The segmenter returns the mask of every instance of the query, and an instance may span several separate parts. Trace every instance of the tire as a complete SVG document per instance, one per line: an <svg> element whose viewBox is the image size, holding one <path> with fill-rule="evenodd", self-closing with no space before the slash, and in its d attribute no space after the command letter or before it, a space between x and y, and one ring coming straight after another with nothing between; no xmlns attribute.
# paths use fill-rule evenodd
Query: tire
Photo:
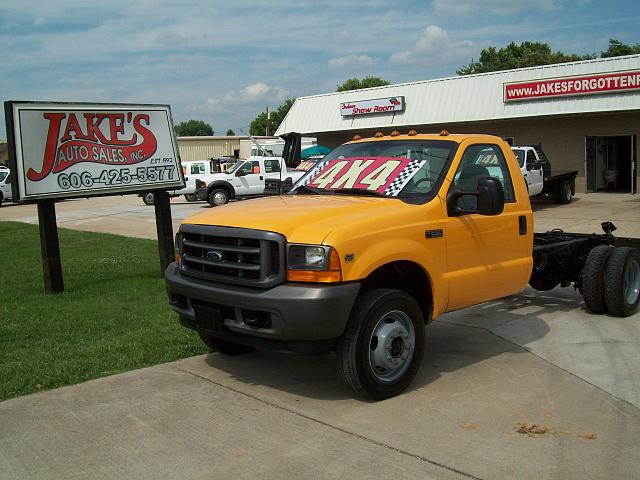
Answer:
<svg viewBox="0 0 640 480"><path fill-rule="evenodd" d="M592 249L589 253L587 258L581 275L580 288L582 294L587 308L594 314L602 314L607 313L607 307L605 303L604 288L604 273L607 262L615 249L611 246L607 245L600 245Z"/></svg>
<svg viewBox="0 0 640 480"><path fill-rule="evenodd" d="M184 197L186 201L191 202L195 202L199 199L198 198L197 194L193 193L189 193L191 194L185 194Z"/></svg>
<svg viewBox="0 0 640 480"><path fill-rule="evenodd" d="M0 191L0 207L2 206L3 200L3 195Z"/></svg>
<svg viewBox="0 0 640 480"><path fill-rule="evenodd" d="M632 315L638 310L638 306L640 302L640 251L634 248L626 247L615 248L605 268L604 277L604 297L606 306L611 314L622 317L627 317Z"/></svg>
<svg viewBox="0 0 640 480"><path fill-rule="evenodd" d="M229 199L229 194L226 190L222 189L213 189L209 194L208 199L208 203L212 206L220 206L228 203Z"/></svg>
<svg viewBox="0 0 640 480"><path fill-rule="evenodd" d="M155 201L155 195L152 193L145 193L142 195L142 199L145 204L149 206L150 206L154 205Z"/></svg>
<svg viewBox="0 0 640 480"><path fill-rule="evenodd" d="M213 351L219 352L223 354L232 356L244 354L254 351L254 348L214 337L207 334L198 332L199 335L202 341Z"/></svg>
<svg viewBox="0 0 640 480"><path fill-rule="evenodd" d="M555 186L553 190L553 202L557 204L570 204L572 197L572 189L570 181L563 181Z"/></svg>
<svg viewBox="0 0 640 480"><path fill-rule="evenodd" d="M413 298L401 291L389 289L375 289L364 293L357 298L344 333L337 342L337 367L344 381L358 394L364 397L380 400L395 396L403 392L413 380L421 364L425 346L424 319L418 306ZM378 343L381 337L387 339L384 346Z"/></svg>

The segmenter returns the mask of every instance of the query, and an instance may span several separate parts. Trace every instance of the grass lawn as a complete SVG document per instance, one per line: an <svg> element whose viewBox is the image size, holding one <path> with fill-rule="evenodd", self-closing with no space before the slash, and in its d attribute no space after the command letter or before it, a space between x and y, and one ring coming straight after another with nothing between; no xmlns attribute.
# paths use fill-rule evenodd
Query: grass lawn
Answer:
<svg viewBox="0 0 640 480"><path fill-rule="evenodd" d="M153 241L106 234L60 229L59 235L65 286L64 294L44 295L38 229L36 225L13 222L0 222L0 250L3 259L0 271L0 400L53 388L203 353L207 350L195 333L180 326L176 314L169 308L163 280L160 276L157 243Z"/></svg>

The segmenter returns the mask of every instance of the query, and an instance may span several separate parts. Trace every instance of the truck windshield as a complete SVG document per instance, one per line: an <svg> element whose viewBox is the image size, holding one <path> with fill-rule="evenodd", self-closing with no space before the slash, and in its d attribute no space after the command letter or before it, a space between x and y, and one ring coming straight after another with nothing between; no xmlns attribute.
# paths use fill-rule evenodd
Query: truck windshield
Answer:
<svg viewBox="0 0 640 480"><path fill-rule="evenodd" d="M525 155L525 151L523 150L517 149L513 149L513 151L515 155L518 162L520 168L524 167Z"/></svg>
<svg viewBox="0 0 640 480"><path fill-rule="evenodd" d="M387 197L418 197L425 201L434 196L448 165L456 150L457 143L443 140L386 140L382 141L362 142L342 145L331 152L310 169L294 186L291 193L310 194L314 192L338 193L350 195L375 194ZM304 185L311 188L299 188Z"/></svg>

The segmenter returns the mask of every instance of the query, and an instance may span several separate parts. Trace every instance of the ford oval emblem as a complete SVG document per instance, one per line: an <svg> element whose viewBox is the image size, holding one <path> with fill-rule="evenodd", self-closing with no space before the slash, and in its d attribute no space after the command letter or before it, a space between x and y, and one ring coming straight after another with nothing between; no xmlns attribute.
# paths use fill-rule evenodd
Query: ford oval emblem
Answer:
<svg viewBox="0 0 640 480"><path fill-rule="evenodd" d="M219 262L223 260L223 255L220 251L211 250L206 253L206 257L208 261L215 262Z"/></svg>

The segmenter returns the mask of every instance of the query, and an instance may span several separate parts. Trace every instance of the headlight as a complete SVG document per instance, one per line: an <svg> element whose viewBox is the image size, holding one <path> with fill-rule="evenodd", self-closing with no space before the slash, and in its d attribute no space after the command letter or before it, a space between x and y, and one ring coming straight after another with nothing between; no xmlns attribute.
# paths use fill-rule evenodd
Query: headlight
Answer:
<svg viewBox="0 0 640 480"><path fill-rule="evenodd" d="M288 265L289 269L298 270L306 270L310 269L317 270L325 270L330 247L324 246L305 245L299 244L288 244Z"/></svg>
<svg viewBox="0 0 640 480"><path fill-rule="evenodd" d="M336 250L329 246L319 245L287 244L287 260L288 270L287 277L289 281L304 282L337 282L342 281L340 261Z"/></svg>

